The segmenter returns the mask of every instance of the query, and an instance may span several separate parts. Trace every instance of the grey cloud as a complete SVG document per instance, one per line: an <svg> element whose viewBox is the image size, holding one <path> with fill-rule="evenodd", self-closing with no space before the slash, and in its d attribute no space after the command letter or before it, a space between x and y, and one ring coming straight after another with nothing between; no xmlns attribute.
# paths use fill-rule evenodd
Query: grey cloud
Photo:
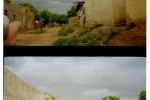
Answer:
<svg viewBox="0 0 150 100"><path fill-rule="evenodd" d="M144 57L34 57L7 57L4 59L4 63L8 66L7 68L9 69L27 82L35 86L44 92L47 91L47 92L51 92L57 97L61 100L98 100L104 96L111 95L115 95L119 96L123 100L136 100L133 98L137 98L139 92L142 90L146 89L146 58Z"/></svg>
<svg viewBox="0 0 150 100"><path fill-rule="evenodd" d="M46 9L52 12L59 13L65 13L66 14L68 9L70 9L73 4L74 4L75 0L12 0L12 2L17 3L30 3L34 6L38 8L40 10Z"/></svg>

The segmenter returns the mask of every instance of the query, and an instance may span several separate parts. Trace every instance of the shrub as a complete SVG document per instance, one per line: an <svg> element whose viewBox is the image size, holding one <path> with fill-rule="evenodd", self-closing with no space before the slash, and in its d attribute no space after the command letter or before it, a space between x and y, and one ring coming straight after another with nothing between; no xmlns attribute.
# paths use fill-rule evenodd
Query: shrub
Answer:
<svg viewBox="0 0 150 100"><path fill-rule="evenodd" d="M98 35L92 33L88 33L82 37L81 38L81 44L85 46L100 46L100 44L98 40L97 42L98 36Z"/></svg>
<svg viewBox="0 0 150 100"><path fill-rule="evenodd" d="M66 27L68 28L61 28L58 33L59 36L65 36L75 31L75 29L71 27Z"/></svg>
<svg viewBox="0 0 150 100"><path fill-rule="evenodd" d="M75 37L64 39L60 39L56 41L53 45L56 46L100 46L100 42L98 40L97 42L98 35L90 33L87 33L87 34L81 37Z"/></svg>
<svg viewBox="0 0 150 100"><path fill-rule="evenodd" d="M92 41L97 37L96 35L91 33L88 33L82 37L81 38L82 43L83 42L87 42Z"/></svg>
<svg viewBox="0 0 150 100"><path fill-rule="evenodd" d="M78 46L80 42L80 38L76 38L72 37L73 38L60 39L56 41L53 45L54 46Z"/></svg>

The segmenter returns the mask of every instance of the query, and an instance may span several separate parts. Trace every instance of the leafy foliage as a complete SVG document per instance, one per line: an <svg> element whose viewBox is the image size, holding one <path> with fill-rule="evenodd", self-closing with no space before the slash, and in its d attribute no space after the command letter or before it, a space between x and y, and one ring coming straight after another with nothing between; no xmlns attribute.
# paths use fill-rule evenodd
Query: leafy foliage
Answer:
<svg viewBox="0 0 150 100"><path fill-rule="evenodd" d="M41 11L40 14L42 19L43 25L44 26L50 22L50 12L47 10L45 9Z"/></svg>
<svg viewBox="0 0 150 100"><path fill-rule="evenodd" d="M57 14L57 18L56 22L60 24L60 27L64 22L64 24L68 23L68 19L67 15L63 14L59 14L58 16Z"/></svg>
<svg viewBox="0 0 150 100"><path fill-rule="evenodd" d="M55 22L57 21L58 15L58 14L51 12L49 12L50 21L49 19L49 21L52 25L53 28Z"/></svg>
<svg viewBox="0 0 150 100"><path fill-rule="evenodd" d="M146 91L141 91L139 95L139 100L146 100Z"/></svg>
<svg viewBox="0 0 150 100"><path fill-rule="evenodd" d="M102 100L120 100L120 98L116 96L106 96L105 98L104 96Z"/></svg>
<svg viewBox="0 0 150 100"><path fill-rule="evenodd" d="M76 8L76 6L72 6L70 10L67 11L67 16L69 17L73 17L77 15Z"/></svg>
<svg viewBox="0 0 150 100"><path fill-rule="evenodd" d="M49 100L53 99L51 100L56 100L56 97L49 93L44 93L51 99Z"/></svg>
<svg viewBox="0 0 150 100"><path fill-rule="evenodd" d="M72 38L60 39L56 41L53 45L56 46L78 46L80 42L80 38L73 38L75 37Z"/></svg>
<svg viewBox="0 0 150 100"><path fill-rule="evenodd" d="M96 34L88 33L83 36L79 37L73 37L64 39L60 39L56 41L53 45L56 46L100 46L100 44L97 40L96 42L98 36Z"/></svg>
<svg viewBox="0 0 150 100"><path fill-rule="evenodd" d="M43 10L40 12L42 20L42 21L44 24L44 26L49 23L51 23L52 24L52 28L54 23L60 23L60 27L63 23L65 23L63 24L68 23L68 19L66 15L64 14L58 14L51 12L49 12L49 11L45 9L46 10Z"/></svg>
<svg viewBox="0 0 150 100"><path fill-rule="evenodd" d="M102 35L104 33L100 32L96 34L91 33L91 29L87 27L83 27L83 29L82 29L78 32L76 33L77 35L73 37L69 38L61 39L58 40L52 45L57 46L101 46L101 44L99 40L99 39ZM64 34L67 33L66 31ZM63 30L64 32L64 29Z"/></svg>

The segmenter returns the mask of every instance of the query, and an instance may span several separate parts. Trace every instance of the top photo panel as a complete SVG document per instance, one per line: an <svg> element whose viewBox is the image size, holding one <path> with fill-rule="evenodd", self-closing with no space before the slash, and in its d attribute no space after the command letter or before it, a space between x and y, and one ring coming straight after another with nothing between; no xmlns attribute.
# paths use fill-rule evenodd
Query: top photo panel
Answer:
<svg viewBox="0 0 150 100"><path fill-rule="evenodd" d="M146 0L3 0L4 4L3 15L4 43L4 46L146 46Z"/></svg>

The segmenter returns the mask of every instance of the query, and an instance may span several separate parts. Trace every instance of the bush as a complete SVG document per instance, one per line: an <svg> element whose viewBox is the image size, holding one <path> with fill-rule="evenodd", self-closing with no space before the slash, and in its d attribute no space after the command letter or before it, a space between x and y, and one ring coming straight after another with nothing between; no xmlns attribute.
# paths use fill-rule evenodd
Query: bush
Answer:
<svg viewBox="0 0 150 100"><path fill-rule="evenodd" d="M68 38L64 39L60 39L56 41L53 45L54 46L78 46L80 42L80 38Z"/></svg>
<svg viewBox="0 0 150 100"><path fill-rule="evenodd" d="M88 33L82 37L81 38L81 44L85 46L100 46L100 44L98 40L97 42L98 36L98 35L92 33Z"/></svg>
<svg viewBox="0 0 150 100"><path fill-rule="evenodd" d="M68 28L61 28L58 33L59 36L65 36L75 31L75 29L71 27L66 27Z"/></svg>
<svg viewBox="0 0 150 100"><path fill-rule="evenodd" d="M64 39L60 39L56 41L53 45L56 46L100 46L100 45L99 41L96 41L98 36L94 34L90 33L87 33L87 34L81 37L75 37Z"/></svg>
<svg viewBox="0 0 150 100"><path fill-rule="evenodd" d="M87 42L92 41L97 37L96 35L91 33L88 33L82 37L81 38L82 43L83 42Z"/></svg>

